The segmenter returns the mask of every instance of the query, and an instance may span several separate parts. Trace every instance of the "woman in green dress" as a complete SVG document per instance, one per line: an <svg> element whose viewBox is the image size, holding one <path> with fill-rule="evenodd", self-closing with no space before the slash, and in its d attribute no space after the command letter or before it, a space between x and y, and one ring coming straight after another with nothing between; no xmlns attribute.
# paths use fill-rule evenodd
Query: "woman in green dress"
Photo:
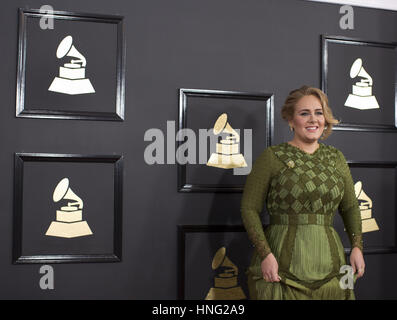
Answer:
<svg viewBox="0 0 397 320"><path fill-rule="evenodd" d="M266 148L256 160L246 181L242 198L241 207L242 220L251 241L255 249L247 273L250 299L355 299L353 287L358 277L363 276L365 265L362 252L363 248L361 218L352 177L344 155L335 147L317 142L331 135L333 125L339 123L332 115L326 95L320 89L304 86L291 92L287 98L281 112L294 134L291 141ZM351 243L350 266L347 266L344 250L340 237L333 227L333 220L336 210L341 215ZM260 216L265 203L270 217L270 224L264 231Z"/></svg>

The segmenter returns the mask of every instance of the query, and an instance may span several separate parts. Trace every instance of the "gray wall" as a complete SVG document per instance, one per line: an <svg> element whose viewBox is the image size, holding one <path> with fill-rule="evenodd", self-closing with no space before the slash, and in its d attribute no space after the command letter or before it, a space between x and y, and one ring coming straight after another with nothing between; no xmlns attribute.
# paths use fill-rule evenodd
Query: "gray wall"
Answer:
<svg viewBox="0 0 397 320"><path fill-rule="evenodd" d="M148 128L159 128L166 132L166 120L178 120L178 88L187 88L269 92L274 94L275 110L274 145L292 139L288 127L280 117L281 104L290 90L304 84L320 87L320 34L339 35L388 42L397 41L397 12L355 7L355 30L343 30L339 28L339 6L294 0L212 0L189 1L184 0L82 1L50 1L55 10L123 15L125 19L126 55L125 122L45 120L15 118L18 7L40 8L44 1L6 1L2 2L0 17L2 76L0 80L1 99L0 130L1 147L0 216L0 298L25 299L175 299L177 295L177 224L241 224L239 208L242 193L216 194L206 193L184 194L176 192L177 178L175 165L148 166L144 161L143 154L148 143L142 138ZM14 152L34 152L92 154L124 154L123 245L123 261L119 263L54 264L55 278L55 290L41 290L39 286L39 265L12 265L13 187ZM349 160L397 160L395 133L366 133L337 131L325 143L339 148ZM395 287L397 277L392 267L397 261L397 254L374 254L364 256L367 265L365 277L359 280L355 290L358 299L396 298ZM364 140L367 148L361 148Z"/></svg>

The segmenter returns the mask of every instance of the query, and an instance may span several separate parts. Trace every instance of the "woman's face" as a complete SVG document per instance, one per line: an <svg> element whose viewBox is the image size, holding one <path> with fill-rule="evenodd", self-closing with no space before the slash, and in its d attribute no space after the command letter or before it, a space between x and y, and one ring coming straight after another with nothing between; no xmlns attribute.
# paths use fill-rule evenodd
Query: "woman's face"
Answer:
<svg viewBox="0 0 397 320"><path fill-rule="evenodd" d="M323 132L325 124L325 118L323 114L322 106L320 100L316 97L312 95L307 95L298 100L295 106L294 114L293 118L289 122L290 126L294 127L295 137L297 139L307 143L313 142L319 139Z"/></svg>

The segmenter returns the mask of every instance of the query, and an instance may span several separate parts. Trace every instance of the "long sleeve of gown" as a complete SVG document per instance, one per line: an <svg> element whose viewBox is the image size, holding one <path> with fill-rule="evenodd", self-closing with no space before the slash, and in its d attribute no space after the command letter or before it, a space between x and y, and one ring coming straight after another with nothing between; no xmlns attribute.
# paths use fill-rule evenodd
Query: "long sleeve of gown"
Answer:
<svg viewBox="0 0 397 320"><path fill-rule="evenodd" d="M338 210L342 218L351 243L351 248L356 247L360 248L361 252L363 250L362 227L361 216L358 201L356 197L354 187L354 183L351 174L350 169L343 154L338 149L338 161L337 166L341 173L343 177L344 181L344 194L342 199L339 205Z"/></svg>
<svg viewBox="0 0 397 320"><path fill-rule="evenodd" d="M272 151L267 147L261 154L254 163L250 173L247 177L242 197L241 206L241 212L242 220L250 240L256 249L261 258L264 259L271 251L270 247L264 233L260 217L260 213L262 212L269 187L272 169Z"/></svg>

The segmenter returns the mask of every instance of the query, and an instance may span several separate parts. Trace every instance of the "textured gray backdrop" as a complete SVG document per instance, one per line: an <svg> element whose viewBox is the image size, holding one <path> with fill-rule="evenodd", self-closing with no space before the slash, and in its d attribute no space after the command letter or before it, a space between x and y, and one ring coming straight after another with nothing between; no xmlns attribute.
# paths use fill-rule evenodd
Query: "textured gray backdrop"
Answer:
<svg viewBox="0 0 397 320"><path fill-rule="evenodd" d="M273 92L275 99L275 119L274 144L292 139L288 127L280 118L280 109L288 91L304 84L320 86L320 34L347 36L386 42L397 41L397 12L360 8L355 8L355 30L343 30L339 28L339 6L295 0L211 0L189 1L184 0L82 1L45 1L56 10L105 14L117 14L125 16L126 58L125 122L55 120L15 118L18 7L40 8L44 1L2 1L0 13L0 34L2 46L0 51L1 71L0 145L2 149L0 160L0 280L0 299L175 299L177 295L177 224L241 224L239 211L241 194L176 193L177 171L175 165L148 166L144 161L143 154L148 143L142 138L148 128L159 128L166 132L166 120L178 120L178 88ZM76 154L124 154L123 258L122 263L74 264L53 264L55 275L55 290L42 291L39 286L39 265L11 265L13 212L13 152L71 153ZM337 131L325 142L339 148L349 160L397 160L396 133L366 133ZM396 254L374 254L365 256L366 273L356 286L357 299L384 299L396 298Z"/></svg>

